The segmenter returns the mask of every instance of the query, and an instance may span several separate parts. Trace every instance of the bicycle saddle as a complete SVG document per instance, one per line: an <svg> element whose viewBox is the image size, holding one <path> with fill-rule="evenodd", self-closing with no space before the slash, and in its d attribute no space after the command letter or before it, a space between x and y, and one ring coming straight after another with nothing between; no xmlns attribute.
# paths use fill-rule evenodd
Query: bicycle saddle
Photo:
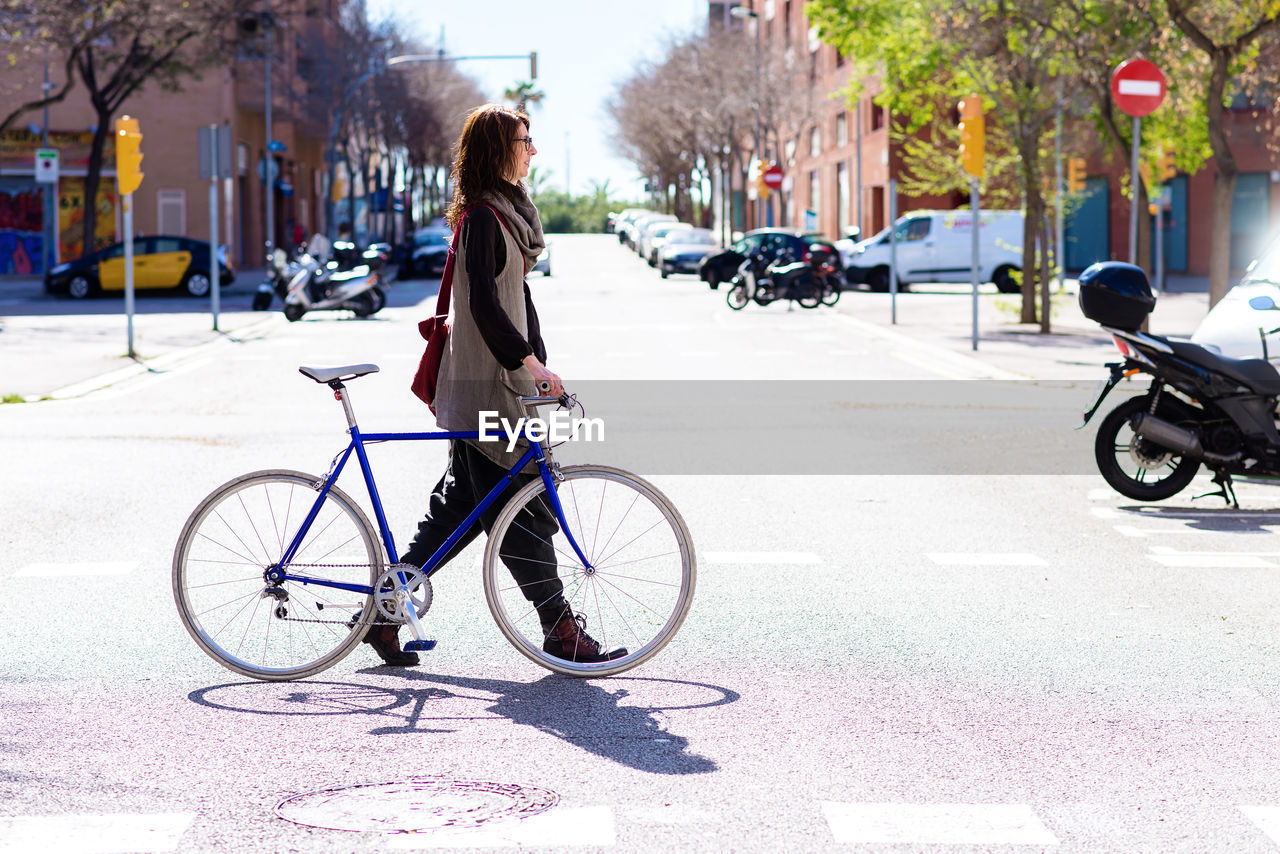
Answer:
<svg viewBox="0 0 1280 854"><path fill-rule="evenodd" d="M357 378L380 370L376 364L365 364L351 365L327 368L300 366L299 372L319 383L326 383Z"/></svg>

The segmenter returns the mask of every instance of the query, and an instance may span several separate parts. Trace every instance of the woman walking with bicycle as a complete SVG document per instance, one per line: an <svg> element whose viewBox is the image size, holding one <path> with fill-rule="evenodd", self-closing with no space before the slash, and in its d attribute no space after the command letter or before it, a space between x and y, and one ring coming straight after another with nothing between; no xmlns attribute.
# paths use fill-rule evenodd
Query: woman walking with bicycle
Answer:
<svg viewBox="0 0 1280 854"><path fill-rule="evenodd" d="M563 380L548 368L538 317L525 277L545 245L540 218L522 183L536 150L525 114L500 105L484 105L469 114L456 147L451 179L454 189L446 220L456 233L450 332L440 365L435 402L438 425L447 430L476 431L481 412L496 412L512 421L525 415L520 396L534 396L539 387L552 397L564 394ZM626 655L626 649L605 650L585 632L585 620L566 603L550 538L559 530L552 513L540 505L541 511L508 532L502 545L503 560L542 624L545 653L576 662L608 661ZM529 447L523 440L510 452L504 442L451 440L448 466L431 494L428 511L401 561L421 568ZM396 625L374 625L365 638L388 665L406 666L418 664L417 653L401 651ZM483 531L491 531L506 497L494 502L449 554L448 561ZM538 475L527 471L515 477L503 496L513 494Z"/></svg>

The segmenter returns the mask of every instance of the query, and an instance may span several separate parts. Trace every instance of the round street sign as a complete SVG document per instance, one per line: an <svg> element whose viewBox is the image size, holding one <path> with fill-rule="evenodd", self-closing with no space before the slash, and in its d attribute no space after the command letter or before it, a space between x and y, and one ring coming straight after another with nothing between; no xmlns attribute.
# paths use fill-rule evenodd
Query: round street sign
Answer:
<svg viewBox="0 0 1280 854"><path fill-rule="evenodd" d="M1147 116L1163 103L1167 90L1165 77L1156 65L1146 59L1134 58L1121 63L1114 72L1111 81L1111 94L1117 105L1123 112L1135 117Z"/></svg>
<svg viewBox="0 0 1280 854"><path fill-rule="evenodd" d="M780 188L783 182L784 176L783 170L781 166L775 164L766 169L762 177L764 183L771 189L776 190Z"/></svg>

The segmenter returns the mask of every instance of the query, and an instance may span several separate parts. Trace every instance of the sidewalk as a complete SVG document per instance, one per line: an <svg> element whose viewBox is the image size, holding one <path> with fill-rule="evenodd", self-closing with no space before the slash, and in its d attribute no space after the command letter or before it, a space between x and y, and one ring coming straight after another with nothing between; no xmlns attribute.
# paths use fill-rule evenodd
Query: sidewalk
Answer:
<svg viewBox="0 0 1280 854"><path fill-rule="evenodd" d="M128 334L122 301L101 300L86 304L59 304L66 313L21 315L6 314L5 300L42 287L38 280L9 279L0 281L0 399L18 397L28 401L77 397L148 372L160 372L221 342L270 333L271 326L285 322L279 311L251 312L250 301L261 271L242 271L234 285L223 291L218 331L213 330L210 312L169 312L162 297L140 300L134 318L134 357L127 356ZM837 308L850 324L926 361L933 370L962 379L1097 380L1105 363L1119 358L1110 336L1080 313L1074 291L1075 281L1067 280L1068 292L1053 297L1052 333L1041 335L1038 325L1017 323L1019 296L983 294L980 298L978 350L972 348L971 298L953 285L948 293L925 286L897 297L897 322L892 324L889 294L846 293ZM1188 337L1207 313L1207 279L1171 280L1169 292L1159 296L1150 324L1152 333ZM96 313L70 313L89 308Z"/></svg>
<svg viewBox="0 0 1280 854"><path fill-rule="evenodd" d="M260 276L253 270L240 272L235 283L221 292L217 332L213 328L211 311L176 311L164 296L136 300L133 321L133 358L128 355L129 333L122 300L97 300L85 303L59 303L57 313L33 314L10 314L10 301L43 288L40 280L7 278L0 283L0 400L18 397L28 401L77 397L146 373L163 371L222 342L261 334L284 319L279 311L253 312L249 304Z"/></svg>
<svg viewBox="0 0 1280 854"><path fill-rule="evenodd" d="M1018 323L1021 298L1017 295L979 294L978 349L972 349L972 300L966 288L920 286L918 291L898 295L896 323L892 322L890 295L859 292L844 295L839 305L852 321L887 341L915 345L946 358L938 367L944 371L954 365L956 378L1063 380L1097 380L1105 363L1120 358L1111 337L1097 323L1084 317L1078 306L1075 280L1066 280L1066 292L1052 295L1051 333L1042 335L1038 324ZM1208 278L1184 278L1170 281L1167 292L1159 295L1149 322L1150 331L1163 336L1190 337L1208 311Z"/></svg>

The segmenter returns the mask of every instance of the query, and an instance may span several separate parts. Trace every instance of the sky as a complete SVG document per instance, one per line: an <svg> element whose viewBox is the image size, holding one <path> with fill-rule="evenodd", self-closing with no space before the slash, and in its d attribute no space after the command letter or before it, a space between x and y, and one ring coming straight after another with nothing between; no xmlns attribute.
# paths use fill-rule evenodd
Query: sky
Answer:
<svg viewBox="0 0 1280 854"><path fill-rule="evenodd" d="M542 102L530 108L532 133L538 153L532 164L547 176L547 186L564 189L567 180L574 194L588 193L591 181L609 180L614 198L639 200L642 196L642 179L630 163L614 155L615 147L609 140L612 126L604 102L644 63L662 60L665 45L679 36L706 29L707 0L648 0L631 4L602 0L367 0L371 20L393 19L402 33L417 39L434 51L442 35L448 55L525 55L536 50L538 71L537 88L546 94ZM460 62L457 69L474 78L493 101L500 101L504 90L529 77L528 60L489 60Z"/></svg>

